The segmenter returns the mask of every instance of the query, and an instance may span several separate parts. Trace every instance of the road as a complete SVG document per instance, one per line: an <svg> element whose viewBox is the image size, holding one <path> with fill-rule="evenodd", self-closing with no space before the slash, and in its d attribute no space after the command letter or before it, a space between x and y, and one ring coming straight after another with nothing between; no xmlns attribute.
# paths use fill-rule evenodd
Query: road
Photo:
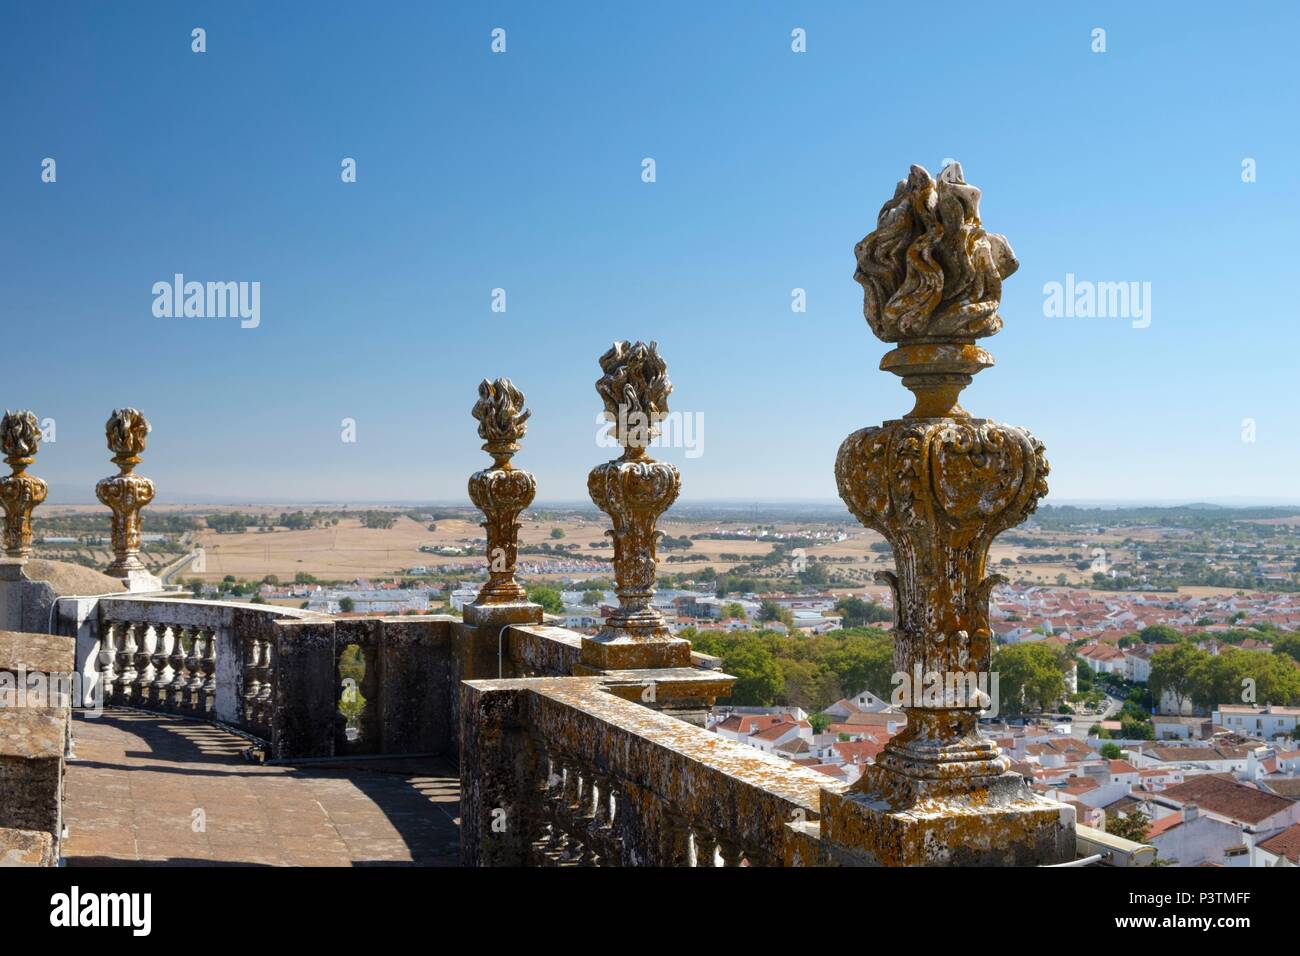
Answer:
<svg viewBox="0 0 1300 956"><path fill-rule="evenodd" d="M1122 709L1123 700L1107 693L1105 710L1102 714L1089 716L1076 716L1073 725L1072 734L1076 739L1085 740L1088 736L1088 731L1091 726L1104 720L1109 720Z"/></svg>

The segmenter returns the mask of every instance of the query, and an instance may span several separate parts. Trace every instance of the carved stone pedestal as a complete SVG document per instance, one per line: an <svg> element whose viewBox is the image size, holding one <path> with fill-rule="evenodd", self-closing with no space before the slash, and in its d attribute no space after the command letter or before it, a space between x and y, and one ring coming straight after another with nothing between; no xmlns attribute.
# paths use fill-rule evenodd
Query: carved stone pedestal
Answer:
<svg viewBox="0 0 1300 956"><path fill-rule="evenodd" d="M893 866L1036 866L1063 863L1076 857L1075 808L1035 796L1018 773L1008 772L989 779L984 787L943 788L920 782L914 787L900 786L892 773L872 765L851 791L841 793L821 792L821 834L846 864Z"/></svg>
<svg viewBox="0 0 1300 956"><path fill-rule="evenodd" d="M150 426L144 415L134 408L115 409L105 426L107 445L114 453L112 460L119 468L119 474L100 480L96 486L96 495L112 512L112 548L115 558L103 572L109 576L125 579L131 591L159 589L158 579L149 573L139 558L141 542L141 510L154 499L155 489L152 481L134 473L145 447Z"/></svg>
<svg viewBox="0 0 1300 956"><path fill-rule="evenodd" d="M473 417L479 422L478 433L485 441L483 449L493 457L493 465L472 475L467 486L471 500L484 512L485 520L482 524L487 536L488 579L473 602L463 608L463 619L466 624L491 630L514 624L538 624L544 619L541 606L527 600L526 590L515 578L518 544L519 516L535 497L536 485L532 474L513 465L511 460L526 432L530 412L524 408L525 396L508 378L485 380L479 385L479 397L472 411Z"/></svg>
<svg viewBox="0 0 1300 956"><path fill-rule="evenodd" d="M31 553L32 535L31 518L33 509L45 500L48 489L46 481L26 473L27 469L34 461L41 437L38 421L32 411L23 410L16 412L6 412L0 424L0 443L5 453L5 461L12 467L12 473L0 479L0 505L5 511L3 541L6 559L20 565L25 562Z"/></svg>
<svg viewBox="0 0 1300 956"><path fill-rule="evenodd" d="M672 389L663 359L658 355L656 344L617 342L599 359L604 374L595 385L604 402L606 417L613 423L612 434L624 448L623 456L598 466L589 473L588 490L593 503L612 518L613 563L619 606L596 635L583 639L581 663L602 670L690 667L690 643L672 636L652 603L656 585L656 544L662 533L655 528L659 518L679 496L681 479L675 466L650 458L645 450L657 433L657 423L668 414L667 398Z"/></svg>
<svg viewBox="0 0 1300 956"><path fill-rule="evenodd" d="M980 712L998 704L998 679L992 668L989 594L1004 578L987 572L987 555L995 535L1024 521L1047 491L1048 466L1042 444L1023 428L971 417L957 399L974 374L993 365L993 356L973 342L998 331L1001 283L1018 265L1006 238L983 231L979 215L979 194L954 163L935 180L917 165L880 212L878 227L855 248L866 316L875 335L899 346L882 358L881 369L899 375L916 400L907 416L854 432L841 446L835 467L839 493L856 518L888 539L896 572L877 575L891 586L894 607L895 697L901 693L907 724L846 794L824 794L821 836L840 852L861 862L885 865L1023 865L1060 863L1075 856L1074 809L1035 794L978 726Z"/></svg>

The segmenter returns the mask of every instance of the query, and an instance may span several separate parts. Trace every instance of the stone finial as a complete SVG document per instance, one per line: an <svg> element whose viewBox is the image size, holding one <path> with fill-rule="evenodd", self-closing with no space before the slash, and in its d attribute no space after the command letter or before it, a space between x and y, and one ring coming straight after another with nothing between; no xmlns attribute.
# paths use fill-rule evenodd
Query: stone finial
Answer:
<svg viewBox="0 0 1300 956"><path fill-rule="evenodd" d="M507 377L483 381L479 387L479 397L472 410L473 417L479 422L478 435L486 441L482 448L495 459L491 467L474 473L469 479L468 490L472 502L484 512L489 578L466 613L466 619L469 623L506 621L501 606L516 606L523 610L509 620L540 620L540 607L526 604L526 591L515 579L520 514L534 499L536 488L534 477L528 472L514 467L510 459L519 449L531 412L524 407L525 396Z"/></svg>
<svg viewBox="0 0 1300 956"><path fill-rule="evenodd" d="M907 180L899 181L893 198L880 209L877 228L854 247L858 266L854 277L864 288L864 313L874 333L886 343L938 338L971 339L994 335L1004 324L997 313L1001 297L1001 281L1015 272L1019 265L1006 238L983 230L979 214L980 189L966 183L960 165L954 162L943 169L936 182L922 166L912 165Z"/></svg>
<svg viewBox="0 0 1300 956"><path fill-rule="evenodd" d="M478 422L478 434L485 442L483 449L494 456L500 465L519 449L519 443L525 435L531 411L524 408L525 396L508 378L500 378L494 381L484 379L479 386L479 397L471 413Z"/></svg>
<svg viewBox="0 0 1300 956"><path fill-rule="evenodd" d="M626 450L625 457L638 457L658 432L657 423L668 414L668 397L672 390L665 363L657 351L657 343L617 341L599 360L603 375L595 384L604 404L606 418L614 423L612 430L615 438Z"/></svg>
<svg viewBox="0 0 1300 956"><path fill-rule="evenodd" d="M95 485L98 499L112 510L112 545L115 559L104 572L111 576L129 579L133 573L144 574L145 568L138 556L141 538L140 511L154 499L155 491L152 481L133 473L143 451L150 426L142 413L132 407L115 409L107 422L105 431L108 447L114 454L112 461L119 466L119 474L102 480Z"/></svg>
<svg viewBox="0 0 1300 956"><path fill-rule="evenodd" d="M0 423L0 445L5 453L5 460L11 467L11 474L0 479L0 504L5 510L4 549L7 557L24 560L30 555L32 538L31 517L33 509L45 500L48 490L46 483L40 478L26 474L27 467L32 464L39 448L41 433L38 421L33 412L26 410L13 412L6 411Z"/></svg>
<svg viewBox="0 0 1300 956"><path fill-rule="evenodd" d="M612 519L613 560L616 589L620 604L597 635L583 640L582 659L585 664L606 669L648 668L690 665L689 643L670 636L659 612L652 605L656 579L657 520L679 496L681 481L675 466L649 458L645 450L655 435L655 424L668 413L667 399L672 388L663 359L658 354L656 344L619 342L599 359L603 374L596 384L615 435L625 449L623 456L594 468L588 478L588 491L593 502Z"/></svg>
<svg viewBox="0 0 1300 956"><path fill-rule="evenodd" d="M983 230L979 213L980 190L966 183L959 163L945 166L936 182L922 166L912 165L907 179L898 183L893 198L881 208L876 229L855 246L857 268L854 277L864 289L864 314L875 336L901 345L882 359L881 368L899 374L918 399L909 417L965 416L956 399L973 375L993 364L993 357L973 341L997 333L1004 323L998 314L1002 280L1014 273L1019 265L1006 238Z"/></svg>
<svg viewBox="0 0 1300 956"><path fill-rule="evenodd" d="M146 445L151 426L142 413L136 409L127 407L114 410L107 422L105 429L108 448L115 453L112 461L121 465L138 463ZM124 469L125 474L130 469Z"/></svg>
<svg viewBox="0 0 1300 956"><path fill-rule="evenodd" d="M1042 444L1024 429L970 417L955 401L972 374L993 362L972 340L998 331L1000 283L1017 265L1005 240L980 229L977 190L965 184L959 166L946 167L937 184L917 165L881 213L879 228L858 245L859 279L866 292L866 315L878 337L904 343L883 359L881 368L900 374L918 403L909 415L855 432L842 444L834 467L839 493L855 517L890 541L897 569L879 576L893 590L895 666L906 679L906 730L894 737L847 795L823 798L823 835L855 844L871 861L894 865L1032 863L1057 863L1073 855L1073 818L1070 809L1035 796L978 726L979 715L996 693L989 608L990 591L1003 579L987 572L987 556L994 536L1026 519L1047 491L1048 466ZM863 847L854 835L870 835Z"/></svg>

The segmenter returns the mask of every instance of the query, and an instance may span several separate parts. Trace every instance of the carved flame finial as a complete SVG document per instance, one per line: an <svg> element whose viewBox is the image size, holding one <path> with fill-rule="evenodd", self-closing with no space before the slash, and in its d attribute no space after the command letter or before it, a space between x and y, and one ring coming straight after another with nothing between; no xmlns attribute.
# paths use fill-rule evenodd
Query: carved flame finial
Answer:
<svg viewBox="0 0 1300 956"><path fill-rule="evenodd" d="M485 442L483 449L496 456L504 455L506 459L518 449L520 440L525 436L531 411L524 408L525 396L508 378L499 378L494 381L484 379L479 386L479 397L472 410L473 417L479 422L478 434Z"/></svg>
<svg viewBox="0 0 1300 956"><path fill-rule="evenodd" d="M14 412L6 411L0 425L0 445L6 454L6 462L11 465L30 464L39 449L41 434L39 423L34 413L29 410L21 410Z"/></svg>
<svg viewBox="0 0 1300 956"><path fill-rule="evenodd" d="M634 457L641 454L658 432L656 424L668 414L668 399L673 387L668 377L666 363L657 352L657 343L617 341L598 359L603 375L595 384L604 404L606 418L614 423L612 430L617 441L627 449L627 455Z"/></svg>
<svg viewBox="0 0 1300 956"><path fill-rule="evenodd" d="M151 429L151 425L140 411L134 408L126 407L114 410L106 423L105 430L108 448L115 453L113 461L123 467L137 464L146 446L147 437Z"/></svg>
<svg viewBox="0 0 1300 956"><path fill-rule="evenodd" d="M959 163L945 166L936 182L922 166L912 165L907 180L898 182L894 197L881 208L876 229L855 246L857 268L854 277L864 288L864 313L874 334L886 342L905 342L921 339L971 340L995 334L1004 324L996 312L1000 304L1002 280L1014 273L1019 265L1006 237L984 231L979 214L980 189L966 183Z"/></svg>

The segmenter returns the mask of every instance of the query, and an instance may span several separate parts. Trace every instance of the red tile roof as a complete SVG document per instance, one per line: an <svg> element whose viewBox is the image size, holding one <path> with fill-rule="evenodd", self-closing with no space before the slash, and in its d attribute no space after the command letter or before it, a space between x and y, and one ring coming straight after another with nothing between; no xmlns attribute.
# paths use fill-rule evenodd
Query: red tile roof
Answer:
<svg viewBox="0 0 1300 956"><path fill-rule="evenodd" d="M1300 865L1300 824L1296 824L1258 844L1260 848L1276 855L1283 856L1294 864Z"/></svg>

